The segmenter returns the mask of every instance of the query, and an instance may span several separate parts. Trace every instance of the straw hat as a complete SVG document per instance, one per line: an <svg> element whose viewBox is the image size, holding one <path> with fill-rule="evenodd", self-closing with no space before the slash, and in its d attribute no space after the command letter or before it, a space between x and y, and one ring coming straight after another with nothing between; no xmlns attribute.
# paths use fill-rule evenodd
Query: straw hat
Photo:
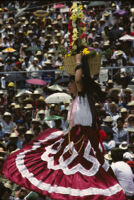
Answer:
<svg viewBox="0 0 134 200"><path fill-rule="evenodd" d="M16 104L15 106L14 104L14 109L20 109L22 107L20 105Z"/></svg>
<svg viewBox="0 0 134 200"><path fill-rule="evenodd" d="M33 117L32 122L39 122L39 119L38 118L34 118Z"/></svg>
<svg viewBox="0 0 134 200"><path fill-rule="evenodd" d="M131 13L134 13L134 8L132 8L130 9Z"/></svg>
<svg viewBox="0 0 134 200"><path fill-rule="evenodd" d="M111 153L111 151L109 151L108 154L106 154L104 155L105 159L110 160L112 160Z"/></svg>
<svg viewBox="0 0 134 200"><path fill-rule="evenodd" d="M107 10L104 14L105 17L109 16L110 14Z"/></svg>
<svg viewBox="0 0 134 200"><path fill-rule="evenodd" d="M52 64L51 60L48 59L43 63L48 64Z"/></svg>
<svg viewBox="0 0 134 200"><path fill-rule="evenodd" d="M126 129L129 133L130 132L134 133L134 128L133 127L129 127Z"/></svg>
<svg viewBox="0 0 134 200"><path fill-rule="evenodd" d="M0 155L4 155L8 153L7 152L3 150L5 149L2 147L0 147Z"/></svg>
<svg viewBox="0 0 134 200"><path fill-rule="evenodd" d="M112 124L113 120L111 117L112 116L106 116L105 120L104 118L103 121L104 122L111 122Z"/></svg>
<svg viewBox="0 0 134 200"><path fill-rule="evenodd" d="M132 93L132 89L128 88L126 88L122 91L129 93Z"/></svg>
<svg viewBox="0 0 134 200"><path fill-rule="evenodd" d="M38 90L34 90L33 95L40 95L40 92Z"/></svg>
<svg viewBox="0 0 134 200"><path fill-rule="evenodd" d="M129 107L134 106L134 101L132 101L128 103L128 105Z"/></svg>
<svg viewBox="0 0 134 200"><path fill-rule="evenodd" d="M119 50L116 52L116 56L117 54L118 56L123 54L123 51Z"/></svg>
<svg viewBox="0 0 134 200"><path fill-rule="evenodd" d="M18 136L14 131L12 134L11 132L10 138L17 138Z"/></svg>
<svg viewBox="0 0 134 200"><path fill-rule="evenodd" d="M109 46L110 45L110 41L108 40L104 42L104 46Z"/></svg>
<svg viewBox="0 0 134 200"><path fill-rule="evenodd" d="M119 146L119 148L124 150L128 149L128 143L125 141L123 141Z"/></svg>
<svg viewBox="0 0 134 200"><path fill-rule="evenodd" d="M5 187L11 190L13 189L12 186L12 185L8 180L4 185Z"/></svg>
<svg viewBox="0 0 134 200"><path fill-rule="evenodd" d="M108 84L113 84L113 81L112 80L108 80Z"/></svg>
<svg viewBox="0 0 134 200"><path fill-rule="evenodd" d="M115 92L115 91L119 93L120 91L120 89L118 88L112 88L112 90L111 88L109 92L111 92L109 93Z"/></svg>
<svg viewBox="0 0 134 200"><path fill-rule="evenodd" d="M5 112L3 116L11 116L11 113L7 112Z"/></svg>
<svg viewBox="0 0 134 200"><path fill-rule="evenodd" d="M42 52L41 51L37 51L36 55L35 53L36 56L41 55L42 55Z"/></svg>
<svg viewBox="0 0 134 200"><path fill-rule="evenodd" d="M120 112L122 113L127 112L129 111L125 108L121 108Z"/></svg>
<svg viewBox="0 0 134 200"><path fill-rule="evenodd" d="M27 130L25 134L28 135L33 135L33 132L31 130Z"/></svg>
<svg viewBox="0 0 134 200"><path fill-rule="evenodd" d="M48 52L48 54L54 54L55 53L54 49L50 49Z"/></svg>
<svg viewBox="0 0 134 200"><path fill-rule="evenodd" d="M38 10L32 13L37 17L42 18L48 16L49 13L43 10Z"/></svg>
<svg viewBox="0 0 134 200"><path fill-rule="evenodd" d="M27 105L23 108L26 109L32 109L33 108L32 104L25 104Z"/></svg>
<svg viewBox="0 0 134 200"><path fill-rule="evenodd" d="M44 110L40 110L39 112L38 110L38 114L42 114L45 115L45 111Z"/></svg>

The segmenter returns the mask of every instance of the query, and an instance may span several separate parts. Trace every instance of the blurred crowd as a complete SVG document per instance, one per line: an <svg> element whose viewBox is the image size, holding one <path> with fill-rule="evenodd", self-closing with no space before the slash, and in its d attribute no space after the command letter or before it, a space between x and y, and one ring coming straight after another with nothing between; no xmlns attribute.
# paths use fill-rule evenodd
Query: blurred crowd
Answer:
<svg viewBox="0 0 134 200"><path fill-rule="evenodd" d="M6 1L1 3L0 14L0 75L1 79L0 102L0 195L0 199L5 200L35 199L42 200L47 199L47 197L42 197L38 194L27 190L12 183L5 178L2 173L2 169L3 163L7 156L21 148L35 138L42 131L48 128L56 128L62 130L67 130L68 126L67 114L71 101L62 101L50 103L46 102L46 98L54 93L61 92L67 93L68 77L60 77L63 72L60 72L56 81L56 72L45 72L45 70L64 70L63 61L63 56L60 50L60 44L66 49L69 43L68 24L70 2L64 3L64 7L54 7L55 3L46 5L37 1L32 2L24 1L23 3L18 1ZM130 1L109 1L108 5L93 6L86 2L82 3L85 16L86 30L86 39L89 46L103 50L102 67L111 66L125 66L125 69L114 69L112 76L110 70L108 73L108 80L103 83L103 89L106 93L106 99L104 103L100 103L97 99L95 105L98 116L98 121L101 127L100 136L105 153L105 157L111 165L115 175L125 192L128 199L132 199L134 195L134 100L134 96L133 92L128 85L133 82L133 68L127 68L127 66L134 66L134 42L132 38L134 37L134 9ZM45 86L27 86L24 81L31 78L38 79L42 79L49 84ZM123 40L121 38L127 35L131 36L131 39ZM59 83L58 87L49 88L50 84L54 84ZM122 85L121 89L117 88L117 84ZM37 10L42 10L45 12L37 12ZM17 74L10 74L10 72L16 72Z"/></svg>

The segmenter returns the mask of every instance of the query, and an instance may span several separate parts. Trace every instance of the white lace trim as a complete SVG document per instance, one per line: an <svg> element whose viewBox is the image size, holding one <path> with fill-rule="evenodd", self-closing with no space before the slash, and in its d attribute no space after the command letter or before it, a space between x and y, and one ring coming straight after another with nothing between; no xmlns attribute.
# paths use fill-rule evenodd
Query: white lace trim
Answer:
<svg viewBox="0 0 134 200"><path fill-rule="evenodd" d="M110 196L116 194L116 193L121 191L123 189L117 184L115 185L105 189L95 188L90 187L90 188L79 190L81 189L77 189L62 187L57 185L53 186L50 185L52 184L48 184L41 181L34 177L34 174L29 172L29 171L25 165L24 160L26 153L30 152L31 150L31 149L20 153L20 154L17 155L16 161L16 165L23 178L27 178L31 183L32 184L41 190L44 190L50 192L48 193L56 192L54 193L67 194L73 196L80 196L95 195L99 195ZM40 140L39 142L35 142L32 148L34 150L36 150L39 146L40 148L40 144L51 138L51 139L54 138L58 137L64 132L60 131L58 131L53 133L44 140ZM96 162L94 163L98 164L95 159L95 158L91 156L89 158L90 149L91 151L91 145L89 141L88 144L86 148L84 153L84 157L87 159L88 156L89 161ZM77 151L76 153L73 147L73 155L72 155L70 160L67 159L66 161L67 163L63 163L63 162L62 157L60 159L60 163L62 163L64 164L63 165L62 167L69 163L69 162L77 156ZM59 149L63 141L63 139L61 139L60 142L58 149ZM81 169L79 165L81 164L79 164L74 167L78 167L81 171ZM95 170L95 166L93 164L92 171ZM67 146L65 149L65 153L69 147ZM73 146L73 143L71 143L71 146ZM72 171L72 170L73 169L69 170Z"/></svg>

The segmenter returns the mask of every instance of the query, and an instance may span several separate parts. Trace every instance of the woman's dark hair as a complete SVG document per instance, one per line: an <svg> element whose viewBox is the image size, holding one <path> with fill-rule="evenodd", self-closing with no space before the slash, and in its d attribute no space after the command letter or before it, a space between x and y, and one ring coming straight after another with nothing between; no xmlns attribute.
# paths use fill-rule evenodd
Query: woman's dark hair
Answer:
<svg viewBox="0 0 134 200"><path fill-rule="evenodd" d="M94 78L91 78L90 70L88 65L87 56L83 55L85 56L82 57L81 64L76 67L76 70L80 68L82 68L83 75L82 80L83 88L83 92L80 94L78 95L82 95L87 94L88 101L90 106L93 118L93 126L95 126L96 122L95 110L95 106L94 104L96 99L99 102L104 102L105 100L106 94L103 92L102 92L100 87L99 84L96 83L93 79Z"/></svg>
<svg viewBox="0 0 134 200"><path fill-rule="evenodd" d="M113 161L116 162L124 160L123 159L123 155L124 151L123 150L118 148L115 148L111 150L111 156Z"/></svg>

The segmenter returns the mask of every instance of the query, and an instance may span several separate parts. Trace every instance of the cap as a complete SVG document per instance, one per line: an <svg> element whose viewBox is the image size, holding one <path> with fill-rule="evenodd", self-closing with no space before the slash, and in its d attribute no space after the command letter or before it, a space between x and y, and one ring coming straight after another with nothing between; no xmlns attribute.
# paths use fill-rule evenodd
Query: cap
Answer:
<svg viewBox="0 0 134 200"><path fill-rule="evenodd" d="M14 109L20 109L22 107L20 105L16 105L15 104Z"/></svg>
<svg viewBox="0 0 134 200"><path fill-rule="evenodd" d="M8 87L15 87L14 83L12 82L11 81L8 85Z"/></svg>

